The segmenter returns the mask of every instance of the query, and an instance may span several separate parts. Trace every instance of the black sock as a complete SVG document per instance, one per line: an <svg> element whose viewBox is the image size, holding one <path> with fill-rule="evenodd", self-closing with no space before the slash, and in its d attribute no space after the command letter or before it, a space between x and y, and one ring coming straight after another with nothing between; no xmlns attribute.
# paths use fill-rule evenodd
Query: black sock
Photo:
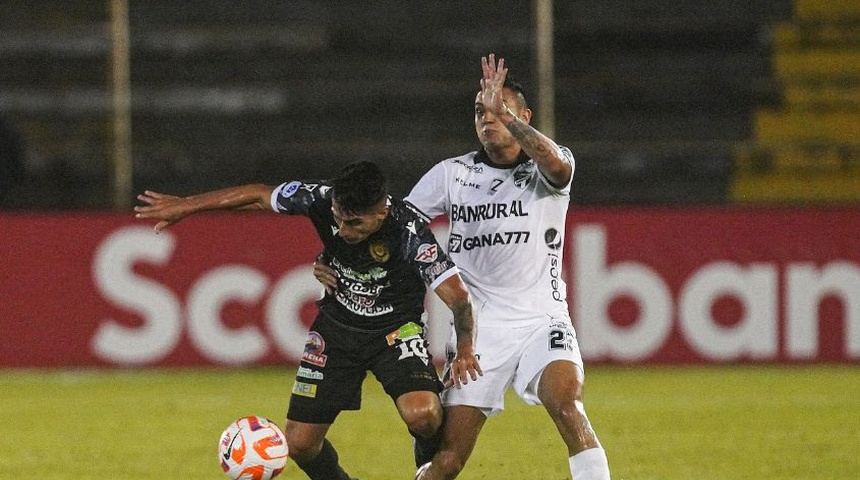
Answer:
<svg viewBox="0 0 860 480"><path fill-rule="evenodd" d="M441 442L442 432L441 426L432 437L426 438L418 436L411 432L413 439L413 446L416 468L418 468L431 461L438 450Z"/></svg>
<svg viewBox="0 0 860 480"><path fill-rule="evenodd" d="M417 468L432 460L435 454L438 450L441 438L441 432L437 432L433 437L425 438L414 436L413 445L416 468Z"/></svg>
<svg viewBox="0 0 860 480"><path fill-rule="evenodd" d="M302 464L296 463L309 477L312 480L350 480L350 478L342 468L338 465L338 454L330 442L326 439L324 439L322 450L315 458L308 462Z"/></svg>

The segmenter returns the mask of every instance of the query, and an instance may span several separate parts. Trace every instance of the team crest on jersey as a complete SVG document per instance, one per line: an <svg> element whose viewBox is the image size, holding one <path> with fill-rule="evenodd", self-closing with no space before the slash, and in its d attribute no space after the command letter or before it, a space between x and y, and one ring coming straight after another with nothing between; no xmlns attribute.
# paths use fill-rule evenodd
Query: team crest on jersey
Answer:
<svg viewBox="0 0 860 480"><path fill-rule="evenodd" d="M370 243L369 248L369 252L371 256L376 262L383 263L388 261L390 257L390 252L388 248L384 242L380 241L375 241Z"/></svg>
<svg viewBox="0 0 860 480"><path fill-rule="evenodd" d="M418 249L418 253L415 258L415 260L426 263L431 263L438 258L438 249L436 244L422 244Z"/></svg>
<svg viewBox="0 0 860 480"><path fill-rule="evenodd" d="M526 188L535 171L536 167L533 162L526 162L528 163L523 163L517 166L513 172L514 183L518 188L522 189Z"/></svg>
<svg viewBox="0 0 860 480"><path fill-rule="evenodd" d="M325 366L328 357L322 353L325 348L325 342L322 336L318 333L312 330L308 335L302 356L302 360L321 367Z"/></svg>

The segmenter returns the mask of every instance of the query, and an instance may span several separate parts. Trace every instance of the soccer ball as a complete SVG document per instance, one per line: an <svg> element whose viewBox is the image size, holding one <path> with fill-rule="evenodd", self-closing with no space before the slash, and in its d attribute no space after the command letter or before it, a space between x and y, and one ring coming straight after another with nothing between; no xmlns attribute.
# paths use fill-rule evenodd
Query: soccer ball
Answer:
<svg viewBox="0 0 860 480"><path fill-rule="evenodd" d="M288 448L284 434L276 424L263 417L255 416L248 416L237 419L228 426L222 434L219 443L219 461L224 472L233 480L270 480L279 474L286 466L288 454Z"/></svg>

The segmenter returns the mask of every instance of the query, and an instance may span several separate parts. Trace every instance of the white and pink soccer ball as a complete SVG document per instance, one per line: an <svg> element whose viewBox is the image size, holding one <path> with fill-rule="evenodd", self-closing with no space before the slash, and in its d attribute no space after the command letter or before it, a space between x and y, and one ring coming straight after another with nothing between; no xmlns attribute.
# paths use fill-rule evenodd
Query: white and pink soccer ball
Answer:
<svg viewBox="0 0 860 480"><path fill-rule="evenodd" d="M222 434L219 443L219 461L224 472L233 480L269 480L275 477L285 468L288 457L288 448L284 434L276 424L263 417L257 416L248 416L237 419L228 426Z"/></svg>

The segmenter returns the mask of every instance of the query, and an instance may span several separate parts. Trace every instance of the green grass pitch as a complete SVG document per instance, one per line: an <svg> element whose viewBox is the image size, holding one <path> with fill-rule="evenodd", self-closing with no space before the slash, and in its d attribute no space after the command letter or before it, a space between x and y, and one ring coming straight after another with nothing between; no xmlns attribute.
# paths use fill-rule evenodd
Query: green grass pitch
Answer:
<svg viewBox="0 0 860 480"><path fill-rule="evenodd" d="M586 376L586 408L608 453L614 480L705 479L860 479L860 367L834 366L590 367ZM236 417L253 414L266 416L282 424L294 370L287 368L256 368L252 369L0 371L0 479L32 478L59 480L100 478L144 480L181 479L223 479L217 460L217 442L222 429ZM517 398L509 394L505 413L489 420L461 480L533 479L560 480L569 478L566 454L557 433L541 407L527 407ZM412 479L411 441L389 400L371 376L366 383L362 411L343 413L329 435L349 473L365 480ZM291 463L280 478L286 480L307 478Z"/></svg>

